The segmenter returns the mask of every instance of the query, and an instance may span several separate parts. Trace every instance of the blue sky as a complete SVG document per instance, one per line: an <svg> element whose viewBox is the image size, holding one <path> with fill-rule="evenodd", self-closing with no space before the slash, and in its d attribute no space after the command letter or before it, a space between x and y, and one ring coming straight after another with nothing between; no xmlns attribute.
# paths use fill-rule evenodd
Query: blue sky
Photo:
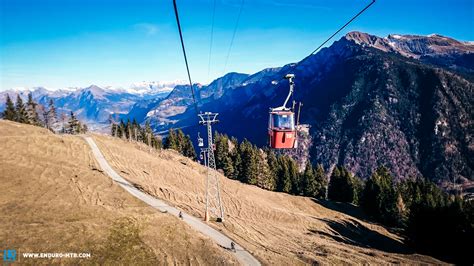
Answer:
<svg viewBox="0 0 474 266"><path fill-rule="evenodd" d="M171 0L0 0L0 90L21 87L43 86L55 89L65 87L83 87L93 84L104 86L127 86L133 82L185 80L186 76ZM322 41L356 12L367 4L368 0L245 0L242 14L227 68L223 67L237 17L241 0L216 0L216 12L210 72L208 66L213 0L178 0L184 36L189 56L191 73L194 82L206 83L230 71L253 73L267 67L279 66L302 59ZM474 9L472 0L378 0L369 10L335 39L352 30L358 30L382 36L392 33L411 34L426 34L437 33L461 40L474 40Z"/></svg>

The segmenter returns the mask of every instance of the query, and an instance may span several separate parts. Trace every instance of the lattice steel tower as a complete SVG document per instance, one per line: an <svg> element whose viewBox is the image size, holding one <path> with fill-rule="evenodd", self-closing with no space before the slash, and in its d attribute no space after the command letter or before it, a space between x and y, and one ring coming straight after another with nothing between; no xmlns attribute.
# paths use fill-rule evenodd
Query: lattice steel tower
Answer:
<svg viewBox="0 0 474 266"><path fill-rule="evenodd" d="M215 161L214 152L215 147L213 142L212 131L212 124L218 123L217 117L218 113L205 112L198 114L200 119L199 124L205 125L207 128L208 144L207 148L203 148L204 155L208 158L205 159L207 168L206 201L205 217L205 221L209 221L211 217L215 217L217 222L222 222L224 219L224 212L220 194L220 189L218 176L217 174Z"/></svg>

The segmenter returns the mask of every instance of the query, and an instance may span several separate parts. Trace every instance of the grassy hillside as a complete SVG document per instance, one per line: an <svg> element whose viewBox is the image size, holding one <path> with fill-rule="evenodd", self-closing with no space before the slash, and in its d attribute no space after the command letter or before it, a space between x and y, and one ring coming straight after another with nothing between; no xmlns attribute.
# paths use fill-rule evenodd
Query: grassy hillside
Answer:
<svg viewBox="0 0 474 266"><path fill-rule="evenodd" d="M389 263L443 263L430 257L416 254L406 248L401 238L381 226L366 221L364 215L351 205L342 205L334 203L317 201L307 198L268 191L220 176L226 219L223 224L213 223L212 226L226 233L247 249L265 264L286 264L291 265L309 263L370 263L374 264ZM96 142L113 168L125 178L147 193L167 201L171 204L197 217L203 217L205 197L204 193L206 172L204 167L169 150L159 151L152 150L147 146L106 136L94 135Z"/></svg>
<svg viewBox="0 0 474 266"><path fill-rule="evenodd" d="M75 259L51 260L26 260L20 257L20 262L49 264L53 263L74 264L81 262L88 264L187 264L238 264L234 258L211 241L170 215L161 213L131 196L99 170L88 146L81 137L55 135L42 128L0 120L0 247L7 249L15 249L19 252L92 252L92 258L79 261Z"/></svg>

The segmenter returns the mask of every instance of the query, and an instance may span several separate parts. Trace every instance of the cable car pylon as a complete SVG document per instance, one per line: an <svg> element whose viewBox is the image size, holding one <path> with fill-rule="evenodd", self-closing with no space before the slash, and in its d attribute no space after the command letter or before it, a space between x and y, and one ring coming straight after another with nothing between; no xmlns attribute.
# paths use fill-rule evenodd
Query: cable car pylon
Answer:
<svg viewBox="0 0 474 266"><path fill-rule="evenodd" d="M181 43L182 50L188 76L189 84L191 91L195 110L200 120L199 123L207 127L208 143L208 147L201 150L201 155L203 155L205 164L207 168L206 194L205 221L209 221L211 217L215 217L217 222L222 222L224 217L224 211L220 195L220 190L218 177L216 169L214 151L215 147L213 142L212 131L212 124L218 123L217 117L218 113L207 112L203 113L198 111L198 104L197 104L190 72L186 54L185 44L184 43L176 0L173 0L173 5L178 29ZM204 147L203 141L198 132L198 147Z"/></svg>
<svg viewBox="0 0 474 266"><path fill-rule="evenodd" d="M212 124L218 123L217 117L218 113L205 112L198 114L200 119L199 124L206 126L207 130L208 144L207 148L201 148L201 154L203 155L205 164L207 168L206 193L206 200L205 215L204 219L207 223L211 218L215 218L217 222L223 222L224 218L224 211L221 199L220 190L219 178L216 169L215 158L214 154L215 146L213 142L212 129ZM204 146L202 138L198 137L198 142L200 146Z"/></svg>

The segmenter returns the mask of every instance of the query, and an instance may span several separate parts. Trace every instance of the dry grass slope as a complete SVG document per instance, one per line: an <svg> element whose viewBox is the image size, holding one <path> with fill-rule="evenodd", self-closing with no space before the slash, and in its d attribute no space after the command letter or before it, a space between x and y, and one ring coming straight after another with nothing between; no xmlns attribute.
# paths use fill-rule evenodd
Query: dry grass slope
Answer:
<svg viewBox="0 0 474 266"><path fill-rule="evenodd" d="M403 245L400 238L378 225L365 221L360 213L349 205L340 205L328 202L316 202L308 198L267 191L219 176L223 191L223 201L225 205L226 221L222 224L213 223L214 227L230 236L252 253L265 264L290 265L312 263L336 264L345 263L368 263L375 264L398 263L412 264L417 263L443 263L430 257L412 253ZM106 136L94 135L96 142L113 168L125 178L150 194L165 200L171 204L197 217L203 217L204 207L205 168L198 164L171 151L154 151L143 145L116 139Z"/></svg>
<svg viewBox="0 0 474 266"><path fill-rule="evenodd" d="M41 128L0 120L0 247L16 249L20 252L92 252L92 258L81 262L89 264L132 264L198 264L202 265L217 264L238 264L234 258L211 241L170 215L160 213L130 195L99 170L89 148L82 138L75 136L61 136L55 135ZM78 260L35 260L27 261L21 258L22 262L38 264L45 263L78 264Z"/></svg>

